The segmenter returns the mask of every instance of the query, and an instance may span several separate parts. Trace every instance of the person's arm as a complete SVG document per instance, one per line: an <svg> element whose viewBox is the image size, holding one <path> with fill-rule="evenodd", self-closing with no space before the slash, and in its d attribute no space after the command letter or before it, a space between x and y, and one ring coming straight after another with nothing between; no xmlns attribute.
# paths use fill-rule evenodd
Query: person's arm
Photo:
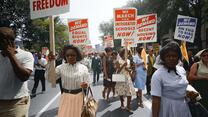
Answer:
<svg viewBox="0 0 208 117"><path fill-rule="evenodd" d="M89 86L90 80L90 75L88 71L89 71L87 67L83 67L83 69L82 67L83 74L82 78L83 77L82 81L80 85L81 88L87 88Z"/></svg>
<svg viewBox="0 0 208 117"><path fill-rule="evenodd" d="M151 87L152 103L152 113L153 117L159 117L160 107L162 92L162 77L161 75L163 74L155 72L152 77L151 82Z"/></svg>
<svg viewBox="0 0 208 117"><path fill-rule="evenodd" d="M31 69L27 68L19 62L20 61L16 58L15 54L16 52L15 48L9 45L8 45L6 53L5 53L8 58L9 58L12 65L15 73L19 79L23 82L29 79L30 75L31 75L32 71ZM26 65L30 64L30 66L33 66L34 60L32 54L30 55L32 56L28 55L27 58L23 58L25 59L24 64Z"/></svg>
<svg viewBox="0 0 208 117"><path fill-rule="evenodd" d="M189 79L190 81L199 80L208 80L208 78L207 77L203 77L197 76L197 72L198 68L197 67L197 63L194 63L191 67L189 75Z"/></svg>
<svg viewBox="0 0 208 117"><path fill-rule="evenodd" d="M106 61L106 57L104 55L103 60L103 72L105 76L104 79L107 79L108 77L107 71L107 67L106 63L107 65Z"/></svg>
<svg viewBox="0 0 208 117"><path fill-rule="evenodd" d="M161 97L156 96L152 96L152 117L159 117L160 106L161 98Z"/></svg>
<svg viewBox="0 0 208 117"><path fill-rule="evenodd" d="M120 73L123 68L127 66L127 65L126 61L123 65L121 65L118 63L119 64L118 67L118 71L116 72ZM127 68L126 70L128 70Z"/></svg>

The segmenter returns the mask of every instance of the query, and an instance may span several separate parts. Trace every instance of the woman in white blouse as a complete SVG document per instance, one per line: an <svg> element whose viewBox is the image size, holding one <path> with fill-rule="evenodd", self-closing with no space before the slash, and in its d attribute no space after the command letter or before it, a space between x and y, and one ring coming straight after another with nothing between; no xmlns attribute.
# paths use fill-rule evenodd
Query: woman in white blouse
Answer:
<svg viewBox="0 0 208 117"><path fill-rule="evenodd" d="M151 82L151 86L152 104L152 117L192 117L186 100L186 96L188 83L185 70L180 66L177 65L180 58L181 60L181 53L179 45L175 42L171 42L164 46L160 52L160 57L162 61L162 67L161 67L153 74Z"/></svg>
<svg viewBox="0 0 208 117"><path fill-rule="evenodd" d="M89 75L88 68L84 65L79 62L82 60L82 56L78 48L72 45L65 45L63 49L63 56L65 61L66 62L56 67L56 73L57 79L61 77L64 95L68 95L68 96L65 96L70 98L69 95L68 94L84 94L82 93L81 93L83 88L87 88L88 87L89 79ZM73 101L72 99L71 102L67 101L70 99L66 98L62 98L61 102L67 103L67 102L72 103ZM55 59L54 55L50 53L48 57L49 57L49 61ZM70 111L70 109L74 109L70 107L68 111ZM64 104L67 105L69 104ZM74 99L76 99L75 97ZM62 106L61 104L60 106ZM65 110L64 108L63 110Z"/></svg>

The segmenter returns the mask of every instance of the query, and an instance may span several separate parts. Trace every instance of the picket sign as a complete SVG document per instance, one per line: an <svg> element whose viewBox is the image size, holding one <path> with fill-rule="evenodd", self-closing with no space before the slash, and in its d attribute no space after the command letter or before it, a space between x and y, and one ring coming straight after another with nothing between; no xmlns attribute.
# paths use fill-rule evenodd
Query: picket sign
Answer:
<svg viewBox="0 0 208 117"><path fill-rule="evenodd" d="M54 20L53 16L50 16L49 18L50 22L49 26L50 38L50 51L54 52L53 53L54 56L55 54L55 44L54 29ZM52 67L49 72L49 77L51 80L51 84L53 88L56 87L56 81L55 66L55 60L54 60L52 61L51 62L51 67Z"/></svg>
<svg viewBox="0 0 208 117"><path fill-rule="evenodd" d="M70 1L68 0L46 0L42 1L38 0L30 0L30 11L31 19L42 18L42 17L46 17L48 16L50 21L49 25L50 39L50 51L54 52L53 53L54 56L55 54L55 48L54 31L54 20L53 15L58 15L64 13L69 12L69 7ZM52 87L55 87L56 85L55 65L55 60L51 61L49 63L51 67L50 68L48 76L49 77L52 84Z"/></svg>

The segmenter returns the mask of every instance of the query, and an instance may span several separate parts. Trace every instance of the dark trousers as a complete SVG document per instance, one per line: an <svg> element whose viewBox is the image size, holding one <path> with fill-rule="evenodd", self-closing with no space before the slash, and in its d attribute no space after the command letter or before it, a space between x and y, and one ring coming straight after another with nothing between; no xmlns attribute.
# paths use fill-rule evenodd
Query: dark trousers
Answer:
<svg viewBox="0 0 208 117"><path fill-rule="evenodd" d="M97 75L97 83L99 80L100 72L96 70L93 70L93 83L95 83L96 81L96 77Z"/></svg>
<svg viewBox="0 0 208 117"><path fill-rule="evenodd" d="M150 94L151 88L151 77L153 76L147 76L146 84L147 94Z"/></svg>
<svg viewBox="0 0 208 117"><path fill-rule="evenodd" d="M43 91L47 90L45 88L45 77L44 76L45 70L35 70L34 78L34 82L35 82L32 90L32 94L35 94L39 83L39 81L41 81L42 87L42 91Z"/></svg>

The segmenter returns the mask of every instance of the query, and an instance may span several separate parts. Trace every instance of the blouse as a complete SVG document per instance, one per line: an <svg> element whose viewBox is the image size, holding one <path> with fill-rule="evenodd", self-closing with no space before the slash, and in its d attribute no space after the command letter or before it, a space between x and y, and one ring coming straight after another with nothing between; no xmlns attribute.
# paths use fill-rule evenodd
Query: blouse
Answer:
<svg viewBox="0 0 208 117"><path fill-rule="evenodd" d="M62 84L63 88L70 90L79 89L82 82L85 82L89 83L89 75L90 77L88 70L88 68L84 65L78 62L77 63L73 65L66 63L64 63L56 67L56 75L57 79L60 78L62 79Z"/></svg>

